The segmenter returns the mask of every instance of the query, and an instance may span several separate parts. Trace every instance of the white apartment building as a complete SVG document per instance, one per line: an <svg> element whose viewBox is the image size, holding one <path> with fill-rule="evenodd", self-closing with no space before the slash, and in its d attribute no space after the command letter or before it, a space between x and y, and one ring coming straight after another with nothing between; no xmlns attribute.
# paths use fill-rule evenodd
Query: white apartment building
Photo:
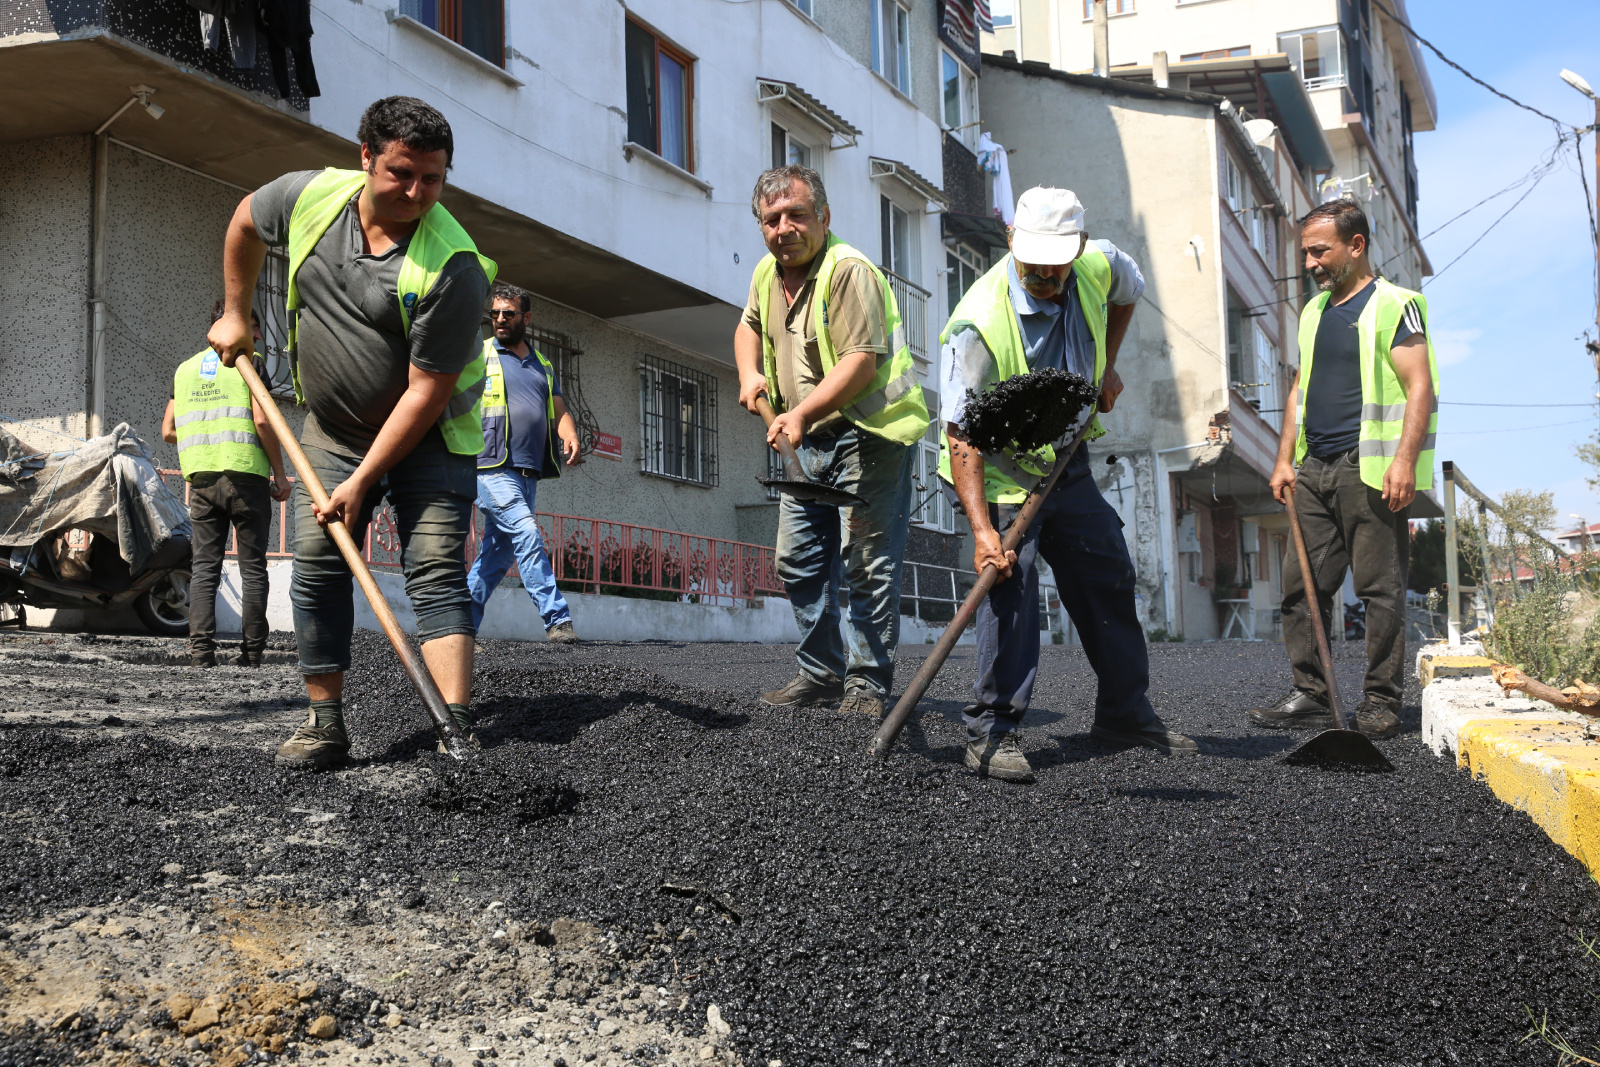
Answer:
<svg viewBox="0 0 1600 1067"><path fill-rule="evenodd" d="M931 5L924 0L523 0L466 4L453 0L312 0L310 49L319 96L291 57L275 67L264 35L235 56L226 25L218 51L206 48L197 11L184 0L95 0L66 7L0 0L0 134L16 179L0 207L0 412L39 448L131 423L167 467L177 460L157 434L174 367L203 346L211 302L219 295L223 227L243 194L290 169L357 165L356 123L369 102L392 93L419 96L444 112L456 135L454 166L444 201L509 280L533 293L538 344L553 359L581 428L586 462L540 492L539 510L766 545L774 543L776 505L755 478L770 473L760 420L739 408L731 338L763 247L749 201L756 174L778 162L806 162L825 176L835 232L888 269L924 380L936 384L937 334L948 311L950 260L987 232L982 222L953 222L943 184L947 158L962 166L963 200L983 216L983 181L972 158L978 58L971 2ZM288 395L282 312L284 260L271 257L257 296L278 393ZM912 557L950 558L955 519L941 498L923 493ZM930 488L936 448L928 445L920 478Z"/></svg>
<svg viewBox="0 0 1600 1067"><path fill-rule="evenodd" d="M1419 46L1384 9L1409 22L1405 0L1106 0L1107 65L1111 77L1154 85L1162 53L1166 70L1162 83L1227 97L1249 117L1271 119L1295 144L1304 182L1319 200L1345 191L1362 202L1372 220L1375 263L1396 283L1415 289L1432 271L1416 228L1416 204L1420 194L1413 147L1413 134L1433 130L1437 119L1437 100ZM996 0L994 36L985 36L984 49L1067 71L1090 73L1095 69L1095 0ZM1287 82L1292 73L1303 85L1311 111L1307 115ZM1319 126L1330 154L1322 155L1310 125Z"/></svg>

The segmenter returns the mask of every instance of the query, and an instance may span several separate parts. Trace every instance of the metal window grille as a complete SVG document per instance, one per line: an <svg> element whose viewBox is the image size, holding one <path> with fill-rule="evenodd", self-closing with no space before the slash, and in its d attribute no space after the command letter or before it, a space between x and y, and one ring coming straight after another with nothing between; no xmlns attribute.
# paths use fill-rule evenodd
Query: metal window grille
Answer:
<svg viewBox="0 0 1600 1067"><path fill-rule="evenodd" d="M716 401L716 379L708 374L652 356L644 356L640 362L641 468L643 472L675 480L707 486L718 485Z"/></svg>
<svg viewBox="0 0 1600 1067"><path fill-rule="evenodd" d="M550 361L555 371L565 405L577 424L581 455L587 456L593 452L596 442L597 422L583 395L578 356L582 355L582 350L575 347L572 338L561 332L533 326L529 332L529 342Z"/></svg>
<svg viewBox="0 0 1600 1067"><path fill-rule="evenodd" d="M782 457L780 453L769 445L767 449L767 478L772 479L783 479L787 477ZM781 491L775 487L768 486L766 490L767 498L775 501L781 498Z"/></svg>
<svg viewBox="0 0 1600 1067"><path fill-rule="evenodd" d="M280 252L269 250L263 264L253 296L253 307L259 319L262 333L260 352L265 357L266 381L269 391L276 397L292 398L294 394L287 343L288 339L288 315L286 309L286 299L288 275L288 257Z"/></svg>

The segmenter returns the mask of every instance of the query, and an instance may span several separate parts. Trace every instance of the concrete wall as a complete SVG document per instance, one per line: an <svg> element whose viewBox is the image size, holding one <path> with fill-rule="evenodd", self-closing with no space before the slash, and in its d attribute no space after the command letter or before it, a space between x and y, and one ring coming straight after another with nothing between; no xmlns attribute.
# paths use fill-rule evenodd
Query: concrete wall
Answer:
<svg viewBox="0 0 1600 1067"><path fill-rule="evenodd" d="M4 424L35 447L52 450L71 443L45 430L80 438L86 435L85 409L88 381L90 207L92 140L87 137L66 137L6 146L12 180L0 203L0 354L0 415L29 421L30 425Z"/></svg>

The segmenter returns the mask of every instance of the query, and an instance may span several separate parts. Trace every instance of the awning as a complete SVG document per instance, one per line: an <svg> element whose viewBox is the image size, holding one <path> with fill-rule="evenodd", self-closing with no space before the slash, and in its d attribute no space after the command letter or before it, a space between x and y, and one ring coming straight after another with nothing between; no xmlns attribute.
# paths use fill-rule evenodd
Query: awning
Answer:
<svg viewBox="0 0 1600 1067"><path fill-rule="evenodd" d="M780 101L785 102L822 127L832 135L843 140L842 144L830 144L830 148L846 148L855 146L861 131L815 97L791 82L774 79L759 78L757 82L758 102L764 104Z"/></svg>
<svg viewBox="0 0 1600 1067"><path fill-rule="evenodd" d="M890 178L898 181L912 192L943 210L949 209L949 200L940 188L903 162L875 157L869 157L870 177L875 180L883 178Z"/></svg>
<svg viewBox="0 0 1600 1067"><path fill-rule="evenodd" d="M947 211L941 215L942 237L946 239L960 239L981 244L985 243L991 247L1003 247L1008 244L1005 223L994 215L984 216Z"/></svg>
<svg viewBox="0 0 1600 1067"><path fill-rule="evenodd" d="M1292 70L1283 72L1262 72L1261 78L1276 109L1280 127L1290 141L1295 154L1303 163L1314 171L1329 170L1335 163L1320 122L1306 93L1303 82L1297 72Z"/></svg>

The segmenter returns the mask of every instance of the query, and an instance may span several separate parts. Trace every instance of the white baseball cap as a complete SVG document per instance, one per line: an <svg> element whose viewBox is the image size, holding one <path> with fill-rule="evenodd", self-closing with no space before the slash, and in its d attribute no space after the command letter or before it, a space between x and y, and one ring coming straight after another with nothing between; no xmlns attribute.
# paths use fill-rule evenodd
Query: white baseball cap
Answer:
<svg viewBox="0 0 1600 1067"><path fill-rule="evenodd" d="M1034 187L1023 192L1017 201L1012 234L1012 251L1015 259L1025 263L1040 265L1057 265L1071 263L1077 258L1085 242L1084 208L1075 193L1069 190L1045 187Z"/></svg>

